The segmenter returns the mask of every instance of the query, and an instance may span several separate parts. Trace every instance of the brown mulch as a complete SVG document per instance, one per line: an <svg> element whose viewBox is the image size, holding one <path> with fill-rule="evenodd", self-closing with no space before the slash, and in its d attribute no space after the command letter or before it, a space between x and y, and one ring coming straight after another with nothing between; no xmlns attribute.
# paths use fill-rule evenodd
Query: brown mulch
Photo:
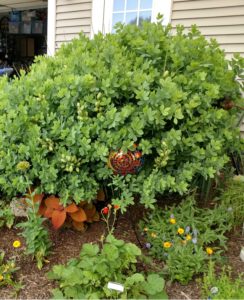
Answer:
<svg viewBox="0 0 244 300"><path fill-rule="evenodd" d="M0 249L4 249L7 258L15 257L17 266L21 267L17 274L17 280L22 281L24 288L19 292L18 299L49 299L51 295L50 290L55 287L55 284L47 279L46 274L55 264L66 263L70 258L77 257L83 244L88 242L98 242L105 229L102 220L89 226L85 233L76 232L70 229L64 229L59 231L55 231L50 228L50 233L53 244L53 250L51 254L48 258L49 262L45 265L41 271L37 269L35 262L31 261L29 257L24 255L24 241L18 234L20 230L14 229L10 230L6 229L1 229L0 240ZM139 246L143 247L143 243L139 233L136 234L133 224L141 215L140 210L137 210L138 216L135 210L120 216L117 225L115 232L116 237L135 243ZM241 228L237 228L235 232L229 235L228 250L225 254L227 263L231 265L235 274L244 273L244 264L239 257L241 246L244 246L244 236L241 235ZM200 299L200 290L199 285L196 281L192 281L189 285L183 286L178 283L167 283L167 292L170 299ZM0 291L0 299L12 298L12 290L7 288L2 288ZM16 239L21 240L22 244L22 248L14 249L11 245ZM146 252L145 248L143 251Z"/></svg>

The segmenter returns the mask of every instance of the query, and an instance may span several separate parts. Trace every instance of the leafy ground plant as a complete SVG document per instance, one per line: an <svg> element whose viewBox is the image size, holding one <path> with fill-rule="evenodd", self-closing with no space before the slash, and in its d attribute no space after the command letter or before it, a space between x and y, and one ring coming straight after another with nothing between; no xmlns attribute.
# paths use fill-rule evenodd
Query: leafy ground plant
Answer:
<svg viewBox="0 0 244 300"><path fill-rule="evenodd" d="M208 271L204 276L201 282L201 290L202 298L204 299L208 298L209 299L244 299L244 281L243 274L236 279L232 279L232 275L231 268L224 267L220 274L216 275L214 267L214 263L210 260Z"/></svg>
<svg viewBox="0 0 244 300"><path fill-rule="evenodd" d="M0 228L4 226L5 226L10 229L13 226L15 218L13 213L10 207L10 206L3 202L0 202Z"/></svg>
<svg viewBox="0 0 244 300"><path fill-rule="evenodd" d="M42 216L38 215L38 212L40 203L34 201L35 192L30 192L27 196L25 200L28 206L27 211L27 220L16 225L18 227L22 229L21 235L25 238L26 246L26 255L32 255L36 260L38 269L42 268L43 264L46 260L45 257L50 253L51 243L47 229L42 225L45 220Z"/></svg>
<svg viewBox="0 0 244 300"><path fill-rule="evenodd" d="M136 264L141 254L141 250L135 245L131 243L125 243L124 241L116 239L113 235L109 234L103 244L101 250L97 244L85 244L82 249L79 258L70 260L67 265L60 265L54 266L53 270L49 273L49 279L53 279L57 281L59 285L58 289L53 290L53 297L56 299L142 299L168 299L164 290L164 279L157 274L153 274L145 275L141 273L136 273ZM108 282L116 282L124 285L124 291L120 293L108 288Z"/></svg>
<svg viewBox="0 0 244 300"><path fill-rule="evenodd" d="M22 161L17 164L17 169L20 174L22 174L23 178L26 182L26 186L28 187L28 194L26 194L24 200L27 207L27 220L16 225L18 227L22 229L21 235L25 238L26 246L26 255L32 255L36 260L38 269L41 269L45 260L45 258L48 254L51 247L51 242L48 233L47 229L43 226L44 218L37 213L39 213L40 205L43 195L41 194L36 194L36 190L32 191L30 183L26 174L31 165L26 161Z"/></svg>
<svg viewBox="0 0 244 300"><path fill-rule="evenodd" d="M222 206L225 206L227 211L233 215L233 217L232 222L234 226L237 226L243 223L244 217L244 176L239 175L232 178L227 181L226 186L222 189L221 194L218 198L219 202Z"/></svg>
<svg viewBox="0 0 244 300"><path fill-rule="evenodd" d="M21 283L16 282L14 279L14 273L19 269L16 265L14 260L5 260L5 253L2 251L0 251L0 287L8 286L13 288L14 290L15 295L22 287Z"/></svg>
<svg viewBox="0 0 244 300"><path fill-rule="evenodd" d="M153 207L156 201L156 194L172 191L182 194L187 192L192 181L198 175L206 178L211 177L224 166L228 159L227 153L240 148L238 136L239 130L235 128L237 109L225 110L222 104L227 96L235 103L239 103L241 96L241 82L234 79L242 76L244 60L237 56L230 62L225 59L225 55L214 40L207 41L194 25L186 34L183 27L178 27L173 36L170 26L164 26L160 23L145 23L139 28L133 25L118 25L116 33L104 36L100 33L92 39L83 36L62 47L54 57L38 57L27 75L23 73L9 83L5 77L0 79L0 158L1 162L0 175L0 188L2 193L15 196L17 192L25 193L27 187L25 178L16 171L17 161L27 161L30 166L25 174L33 185L38 184L42 193L58 196L65 207L72 198L77 204L82 200L92 202L101 183L111 184L111 189L121 191L119 197L116 193L112 198L118 199L122 212L129 205L134 203L134 195L139 194L140 202L147 207ZM114 176L107 163L110 152L133 150L135 142L145 158L145 163L138 175Z"/></svg>
<svg viewBox="0 0 244 300"><path fill-rule="evenodd" d="M179 205L180 206L167 208L164 210L158 208L148 215L146 222L142 222L141 227L147 240L146 247L149 248L151 255L162 260L166 263L165 269L171 280L177 280L183 284L187 284L191 280L193 276L203 271L207 261L210 259L219 259L223 248L225 248L227 239L224 234L231 229L231 221L232 215L227 211L225 207L220 206L213 209L202 209L197 207L193 196L190 196Z"/></svg>

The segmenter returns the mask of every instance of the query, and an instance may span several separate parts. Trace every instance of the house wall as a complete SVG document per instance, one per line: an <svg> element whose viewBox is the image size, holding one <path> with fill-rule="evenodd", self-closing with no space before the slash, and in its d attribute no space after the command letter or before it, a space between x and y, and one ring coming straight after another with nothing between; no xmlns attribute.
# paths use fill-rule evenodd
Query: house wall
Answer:
<svg viewBox="0 0 244 300"><path fill-rule="evenodd" d="M77 37L82 30L86 35L90 36L91 27L92 5L92 0L56 0L56 19L55 42L55 49L59 49L63 42L70 42L73 38Z"/></svg>
<svg viewBox="0 0 244 300"><path fill-rule="evenodd" d="M173 0L171 21L174 28L178 24L183 24L187 29L193 24L197 24L201 32L208 38L216 38L220 45L226 51L227 57L231 57L233 53L239 53L244 56L244 0Z"/></svg>

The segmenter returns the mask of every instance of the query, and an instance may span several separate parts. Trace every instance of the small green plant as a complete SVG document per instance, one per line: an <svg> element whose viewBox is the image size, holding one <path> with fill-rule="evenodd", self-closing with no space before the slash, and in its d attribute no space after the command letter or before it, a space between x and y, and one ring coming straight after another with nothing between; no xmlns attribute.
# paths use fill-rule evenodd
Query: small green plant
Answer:
<svg viewBox="0 0 244 300"><path fill-rule="evenodd" d="M214 299L244 299L244 279L243 274L236 279L232 279L231 268L225 266L220 274L216 275L214 268L214 263L210 260L208 271L204 276L201 282L201 295L203 299L209 298Z"/></svg>
<svg viewBox="0 0 244 300"><path fill-rule="evenodd" d="M35 200L36 191L34 190L32 193L28 178L24 176L26 183L28 187L28 194L25 195L25 200L27 207L27 220L16 225L23 230L21 234L25 239L26 243L26 255L32 255L36 260L38 269L42 268L43 264L46 260L45 258L48 254L50 250L51 246L51 241L50 241L47 229L42 225L45 219L38 214L41 201L41 197L37 197L40 201ZM18 171L25 173L29 169L30 165L27 161L20 161L17 166Z"/></svg>
<svg viewBox="0 0 244 300"><path fill-rule="evenodd" d="M2 251L0 251L0 288L6 286L11 286L14 290L15 293L17 293L22 287L21 283L16 282L14 279L14 273L19 269L16 265L14 260L5 260L5 253Z"/></svg>
<svg viewBox="0 0 244 300"><path fill-rule="evenodd" d="M60 265L54 266L53 270L48 274L49 278L58 281L60 287L52 291L55 299L118 299L118 297L125 299L168 299L164 289L164 279L157 274L144 274L136 272L136 265L142 256L141 250L134 243L126 243L122 240L116 239L113 235L114 227L120 207L117 205L109 205L101 209L102 219L106 224L107 238L103 234L100 241L101 247L96 244L84 244L81 251L79 258L70 260L66 266ZM117 283L124 288L119 292L110 288L108 283Z"/></svg>
<svg viewBox="0 0 244 300"><path fill-rule="evenodd" d="M136 273L136 264L141 254L141 250L135 245L131 243L126 243L122 240L116 239L113 235L109 234L104 242L101 249L95 244L85 244L82 249L79 258L70 260L66 266L62 265L54 266L53 270L48 274L49 278L58 281L59 285L58 289L53 290L54 299L118 299L118 297L125 299L147 299L154 298L166 299L166 295L164 291L164 279L157 274L150 274L147 276L140 273ZM124 285L124 291L120 293L107 287L109 282L116 282Z"/></svg>
<svg viewBox="0 0 244 300"><path fill-rule="evenodd" d="M226 209L232 217L232 222L233 226L237 226L243 223L244 215L244 176L238 175L240 176L235 176L234 179L232 178L227 181L226 186L222 189L221 194L218 198L220 204L226 208Z"/></svg>
<svg viewBox="0 0 244 300"><path fill-rule="evenodd" d="M11 209L9 205L5 205L7 204L3 202L0 202L0 228L5 226L10 229L13 226L15 218Z"/></svg>
<svg viewBox="0 0 244 300"><path fill-rule="evenodd" d="M193 276L203 271L207 260L212 259L220 259L222 248L226 248L226 238L224 234L231 229L231 225L229 221L231 217L224 207L220 206L213 209L202 209L197 207L193 196L190 196L177 207L173 206L164 210L158 208L150 214L146 221L141 223L141 227L143 230L147 240L146 247L150 249L150 254L166 262L165 269L171 280L177 280L186 285Z"/></svg>
<svg viewBox="0 0 244 300"><path fill-rule="evenodd" d="M38 269L41 269L43 266L43 262L46 261L45 257L49 254L51 246L51 241L50 241L47 229L43 225L44 220L45 222L45 218L41 217L38 213L40 203L36 202L36 204L33 200L35 193L35 192L29 194L31 195L30 199L26 198L26 202L28 206L27 211L27 220L16 225L22 229L21 236L25 237L26 247L26 255L32 255L36 260Z"/></svg>

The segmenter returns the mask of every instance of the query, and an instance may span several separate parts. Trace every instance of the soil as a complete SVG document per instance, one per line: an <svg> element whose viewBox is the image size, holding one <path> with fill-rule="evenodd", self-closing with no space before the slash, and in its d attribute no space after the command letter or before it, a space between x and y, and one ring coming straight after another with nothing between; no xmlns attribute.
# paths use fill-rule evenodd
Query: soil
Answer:
<svg viewBox="0 0 244 300"><path fill-rule="evenodd" d="M34 261L30 260L29 256L24 255L24 241L19 235L19 230L14 228L10 230L6 229L1 229L0 244L0 249L4 249L7 258L16 258L16 263L20 268L16 275L16 279L23 282L24 287L18 294L18 299L49 299L51 295L50 290L55 287L55 283L47 279L46 274L56 264L63 264L71 258L78 256L81 248L84 243L94 242L98 242L100 237L105 231L104 223L100 221L89 226L86 232L82 233L77 232L70 229L65 229L58 231L54 231L50 226L49 230L53 244L53 250L50 256L48 257L49 263L45 264L42 270L38 270ZM131 211L124 215L120 215L116 227L115 233L116 237L132 242L143 248L146 255L146 250L143 246L142 236L134 229L135 222L141 215L141 209L135 211ZM229 235L228 250L225 254L227 264L231 265L236 276L241 273L244 273L244 264L239 257L241 246L244 246L244 236L242 236L241 228L237 228L233 233ZM166 288L170 299L200 299L200 291L199 284L194 280L185 286L178 283L167 283ZM13 290L3 287L0 291L0 299L13 298L12 294ZM22 244L21 248L14 249L12 245L16 239L20 240ZM140 268L146 268L146 266L140 266Z"/></svg>

